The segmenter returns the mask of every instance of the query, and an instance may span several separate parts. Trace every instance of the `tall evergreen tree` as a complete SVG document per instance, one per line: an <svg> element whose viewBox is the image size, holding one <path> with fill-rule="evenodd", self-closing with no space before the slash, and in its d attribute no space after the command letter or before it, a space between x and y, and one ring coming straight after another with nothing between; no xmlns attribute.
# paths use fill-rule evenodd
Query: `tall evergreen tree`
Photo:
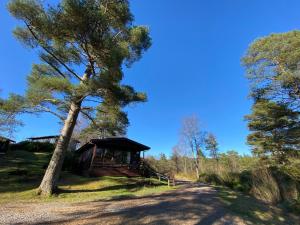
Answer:
<svg viewBox="0 0 300 225"><path fill-rule="evenodd" d="M91 102L109 101L112 105L124 106L132 102L145 101L146 97L143 93L137 92L130 86L120 84L123 77L122 66L125 65L129 66L140 58L145 50L149 48L151 44L147 27L133 25L133 16L130 11L128 0L63 0L55 6L45 5L42 1L34 0L11 0L7 6L12 15L23 22L23 26L17 27L14 32L16 38L28 47L37 49L41 63L33 65L31 74L27 77L28 85L27 91L24 97L26 103L21 108L36 112L49 112L64 121L60 136L46 172L39 188L39 194L51 195L56 187L64 158L79 112L91 119L95 116L95 107Z"/></svg>
<svg viewBox="0 0 300 225"><path fill-rule="evenodd" d="M300 105L300 31L296 30L290 32L271 35L257 40L251 44L243 60L243 64L247 67L247 76L251 85L251 95L255 100L260 98L288 104L290 107L299 109Z"/></svg>
<svg viewBox="0 0 300 225"><path fill-rule="evenodd" d="M243 60L243 62L247 69L247 75L251 85L251 90L250 94L254 101L254 105L252 109L252 113L246 117L248 121L249 129L254 132L248 136L248 143L253 146L253 151L260 155L273 155L277 162L284 162L288 152L299 150L298 136L300 132L299 129L300 89L300 31L296 30L287 33L273 34L255 41L249 48Z"/></svg>
<svg viewBox="0 0 300 225"><path fill-rule="evenodd" d="M273 102L266 100L261 100L256 102L252 108L252 113L245 118L248 120L248 126L252 133L248 137L248 142L253 148L253 152L260 156L266 157L269 155L273 156L277 163L283 163L287 160L287 156L291 155L294 151L300 150L300 141L299 137L300 133L300 123L299 112L296 112L290 109L284 104L277 104Z"/></svg>
<svg viewBox="0 0 300 225"><path fill-rule="evenodd" d="M218 145L215 135L211 133L209 133L206 138L205 141L206 147L205 145L207 152L208 150L210 155L213 159L218 160Z"/></svg>
<svg viewBox="0 0 300 225"><path fill-rule="evenodd" d="M0 98L0 135L12 137L18 126L19 126L23 125L21 121L17 119L17 118L19 111L20 106L23 104L23 98L21 98L17 95L11 94L8 99L4 99Z"/></svg>
<svg viewBox="0 0 300 225"><path fill-rule="evenodd" d="M126 136L127 130L128 124L129 126L129 121L126 113L122 111L121 106L104 102L98 107L95 119L90 124L87 128L82 131L80 135L82 138L87 137L89 137L84 139L97 138L101 138L115 136Z"/></svg>

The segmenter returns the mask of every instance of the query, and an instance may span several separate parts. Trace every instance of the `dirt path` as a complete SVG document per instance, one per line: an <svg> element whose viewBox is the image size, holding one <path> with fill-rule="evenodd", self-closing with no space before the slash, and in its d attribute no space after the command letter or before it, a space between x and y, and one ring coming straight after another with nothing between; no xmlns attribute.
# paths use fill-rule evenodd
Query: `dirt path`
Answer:
<svg viewBox="0 0 300 225"><path fill-rule="evenodd" d="M176 224L181 225L198 224L205 225L212 224L216 225L243 224L247 224L240 218L230 214L219 200L216 192L213 188L203 185L189 185L178 190L152 196L123 200L98 201L94 202L78 203L53 203L11 204L0 206L0 224L103 224L107 225L112 224L123 224L127 225L134 224Z"/></svg>

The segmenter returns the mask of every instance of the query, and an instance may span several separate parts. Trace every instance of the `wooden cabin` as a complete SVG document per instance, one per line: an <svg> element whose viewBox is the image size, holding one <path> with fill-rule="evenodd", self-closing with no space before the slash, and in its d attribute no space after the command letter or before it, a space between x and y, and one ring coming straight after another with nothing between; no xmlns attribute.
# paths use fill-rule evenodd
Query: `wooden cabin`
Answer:
<svg viewBox="0 0 300 225"><path fill-rule="evenodd" d="M8 151L9 147L9 146L11 143L15 143L15 141L5 137L0 136L0 154L4 154Z"/></svg>
<svg viewBox="0 0 300 225"><path fill-rule="evenodd" d="M79 154L78 165L78 170L83 174L88 174L94 176L140 176L140 172L141 156L145 151L150 149L149 147L137 142L124 137L111 137L113 138L92 139L87 143L75 151Z"/></svg>
<svg viewBox="0 0 300 225"><path fill-rule="evenodd" d="M52 135L50 136L46 136L34 137L26 138L31 142L48 143L54 144L54 146L57 142L59 138L59 135ZM73 138L71 138L68 148L68 151L75 151L80 143L81 142Z"/></svg>
<svg viewBox="0 0 300 225"><path fill-rule="evenodd" d="M27 138L29 141L34 142L49 143L55 144L57 141L59 137L59 135L52 135L50 136L45 136L33 137Z"/></svg>

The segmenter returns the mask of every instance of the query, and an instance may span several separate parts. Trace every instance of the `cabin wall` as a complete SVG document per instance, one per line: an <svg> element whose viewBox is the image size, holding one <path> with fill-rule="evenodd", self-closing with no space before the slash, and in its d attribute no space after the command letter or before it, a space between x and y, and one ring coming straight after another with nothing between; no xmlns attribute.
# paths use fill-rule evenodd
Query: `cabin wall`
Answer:
<svg viewBox="0 0 300 225"><path fill-rule="evenodd" d="M140 160L140 153L138 152L134 152L130 151L120 150L116 148L115 149L109 148L101 148L97 147L96 151L96 155L97 163L123 165L135 165L139 164Z"/></svg>
<svg viewBox="0 0 300 225"><path fill-rule="evenodd" d="M93 156L94 147L92 147L87 150L81 153L81 155L79 157L78 161L79 167L81 171L84 170L88 170L90 168Z"/></svg>
<svg viewBox="0 0 300 225"><path fill-rule="evenodd" d="M6 153L7 152L9 148L9 143L11 142L7 141L0 141L0 153Z"/></svg>
<svg viewBox="0 0 300 225"><path fill-rule="evenodd" d="M129 177L140 176L140 151L125 150L124 148L120 150L120 148L96 147L95 145L90 147L86 150L81 153L79 157L79 167L80 173L84 175L84 174L92 176L127 176Z"/></svg>

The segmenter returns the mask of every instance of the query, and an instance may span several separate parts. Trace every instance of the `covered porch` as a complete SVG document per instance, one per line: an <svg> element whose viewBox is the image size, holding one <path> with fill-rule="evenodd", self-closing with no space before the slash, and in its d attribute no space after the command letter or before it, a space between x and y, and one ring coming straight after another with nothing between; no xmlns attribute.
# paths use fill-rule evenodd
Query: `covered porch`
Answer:
<svg viewBox="0 0 300 225"><path fill-rule="evenodd" d="M149 147L124 137L114 137L112 138L96 139L92 139L87 143L81 147L76 151L80 155L78 164L81 172L88 171L89 175L100 176L138 176L140 175L139 171L141 160L143 154L146 150L150 149Z"/></svg>

